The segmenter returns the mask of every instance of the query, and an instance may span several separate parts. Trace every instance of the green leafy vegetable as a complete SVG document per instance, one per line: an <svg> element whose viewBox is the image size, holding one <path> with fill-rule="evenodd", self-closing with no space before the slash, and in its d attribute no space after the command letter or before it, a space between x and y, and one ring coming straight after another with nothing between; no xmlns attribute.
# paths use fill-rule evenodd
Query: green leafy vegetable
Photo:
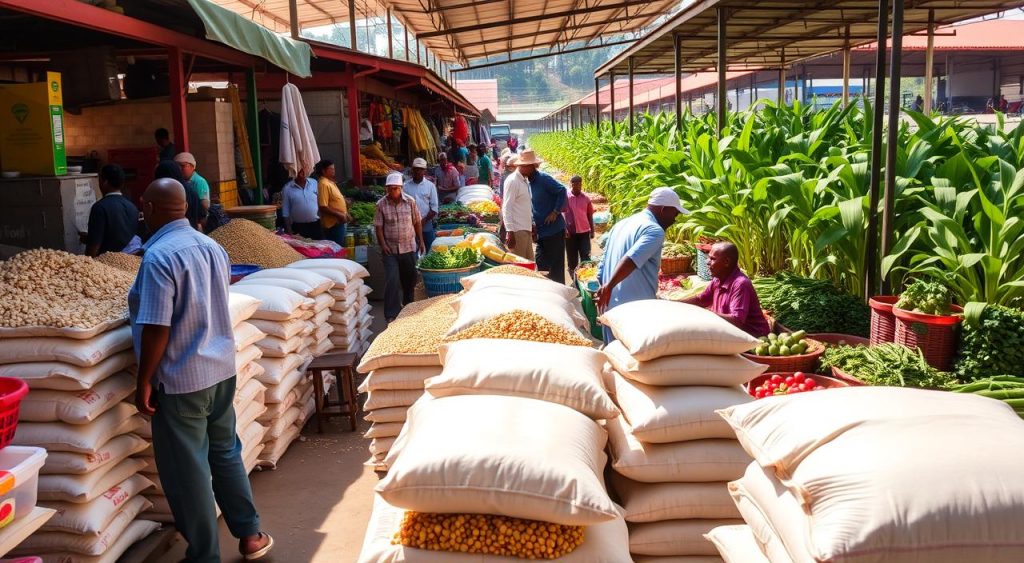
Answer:
<svg viewBox="0 0 1024 563"><path fill-rule="evenodd" d="M870 327L870 309L862 300L839 289L828 281L805 278L790 273L782 272L772 277L755 279L753 283L763 308L771 312L779 323L792 330L802 330L813 333L838 333L868 337Z"/></svg>
<svg viewBox="0 0 1024 563"><path fill-rule="evenodd" d="M997 374L1006 374L1024 376L1024 311L996 305L987 305L977 317L972 314L973 304L969 304L962 329L962 337L953 369L959 378L965 381L970 381Z"/></svg>
<svg viewBox="0 0 1024 563"><path fill-rule="evenodd" d="M1006 402L1018 415L1024 418L1024 378L1008 375L1000 375L977 380L973 382L952 387L952 391L960 393L971 393Z"/></svg>
<svg viewBox="0 0 1024 563"><path fill-rule="evenodd" d="M948 388L958 383L952 374L939 371L929 365L920 352L895 343L888 343L876 346L839 346L827 348L821 362L823 369L835 367L869 385L923 388Z"/></svg>
<svg viewBox="0 0 1024 563"><path fill-rule="evenodd" d="M353 218L354 224L366 226L372 224L376 211L376 204L365 202L353 202L349 207L349 213Z"/></svg>
<svg viewBox="0 0 1024 563"><path fill-rule="evenodd" d="M422 258L419 263L419 268L430 270L450 270L464 268L480 263L480 257L478 251L472 248L457 248L453 247L444 252L439 252L431 251Z"/></svg>
<svg viewBox="0 0 1024 563"><path fill-rule="evenodd" d="M935 315L948 315L951 309L952 301L952 294L946 285L940 282L917 279L905 289L894 307L914 312Z"/></svg>

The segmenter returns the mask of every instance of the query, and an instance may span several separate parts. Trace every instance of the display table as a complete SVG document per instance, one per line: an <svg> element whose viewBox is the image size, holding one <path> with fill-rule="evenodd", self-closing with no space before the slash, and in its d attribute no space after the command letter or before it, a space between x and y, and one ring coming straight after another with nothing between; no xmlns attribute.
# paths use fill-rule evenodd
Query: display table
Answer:
<svg viewBox="0 0 1024 563"><path fill-rule="evenodd" d="M28 515L16 520L2 529L0 529L0 556L1 558L38 530L57 512L54 510L37 506Z"/></svg>

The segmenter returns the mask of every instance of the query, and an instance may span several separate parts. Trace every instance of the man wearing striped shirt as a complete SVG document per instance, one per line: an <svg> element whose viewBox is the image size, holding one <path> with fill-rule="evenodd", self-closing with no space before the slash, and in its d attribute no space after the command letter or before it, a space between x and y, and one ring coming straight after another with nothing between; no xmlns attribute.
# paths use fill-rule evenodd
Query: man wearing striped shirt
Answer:
<svg viewBox="0 0 1024 563"><path fill-rule="evenodd" d="M228 305L229 258L223 248L191 227L186 217L186 189L175 179L159 179L150 184L142 198L144 218L152 235L143 248L145 252L136 280L128 295L129 313L138 365L136 403L141 413L151 416L154 453L162 485L179 531L188 542L187 561L220 562L216 505L220 505L231 533L239 539L239 550L245 559L254 560L268 553L274 541L261 531L249 481L241 456L241 445L235 430L235 347Z"/></svg>
<svg viewBox="0 0 1024 563"><path fill-rule="evenodd" d="M421 254L426 252L422 229L420 212L415 199L403 192L404 177L399 173L391 173L386 180L386 195L377 202L374 223L376 235L381 248L385 273L384 304L385 319L389 323L396 318L403 307L413 301L416 278L417 249Z"/></svg>

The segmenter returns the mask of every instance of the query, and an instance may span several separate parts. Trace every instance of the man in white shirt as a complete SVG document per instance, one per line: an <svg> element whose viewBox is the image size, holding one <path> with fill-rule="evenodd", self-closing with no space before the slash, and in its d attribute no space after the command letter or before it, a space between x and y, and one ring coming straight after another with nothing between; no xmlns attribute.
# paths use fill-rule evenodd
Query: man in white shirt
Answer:
<svg viewBox="0 0 1024 563"><path fill-rule="evenodd" d="M295 178L284 186L282 194L282 216L285 223L286 231L290 234L297 234L313 240L322 240L324 237L319 218L318 186L316 180L308 177L305 170L299 169Z"/></svg>
<svg viewBox="0 0 1024 563"><path fill-rule="evenodd" d="M517 169L517 158L513 157L507 164L510 170L516 168L504 181L502 192L503 196L501 212L502 222L506 232L506 245L509 251L528 260L534 260L534 248L532 236L532 198L528 181Z"/></svg>
<svg viewBox="0 0 1024 563"><path fill-rule="evenodd" d="M415 158L412 163L412 178L404 183L403 191L415 200L421 216L425 250L429 251L435 238L435 232L433 219L437 215L439 208L437 189L433 182L425 178L427 163L423 158Z"/></svg>

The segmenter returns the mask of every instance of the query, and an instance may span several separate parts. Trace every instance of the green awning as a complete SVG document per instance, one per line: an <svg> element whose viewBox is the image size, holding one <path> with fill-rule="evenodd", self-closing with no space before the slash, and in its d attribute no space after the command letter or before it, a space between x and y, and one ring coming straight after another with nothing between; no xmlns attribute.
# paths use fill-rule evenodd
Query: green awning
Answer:
<svg viewBox="0 0 1024 563"><path fill-rule="evenodd" d="M308 44L279 35L260 25L243 17L236 13L206 0L188 0L189 4L204 23L207 38L224 44L243 52L259 57L292 74L303 78L311 76L310 63L311 49Z"/></svg>

